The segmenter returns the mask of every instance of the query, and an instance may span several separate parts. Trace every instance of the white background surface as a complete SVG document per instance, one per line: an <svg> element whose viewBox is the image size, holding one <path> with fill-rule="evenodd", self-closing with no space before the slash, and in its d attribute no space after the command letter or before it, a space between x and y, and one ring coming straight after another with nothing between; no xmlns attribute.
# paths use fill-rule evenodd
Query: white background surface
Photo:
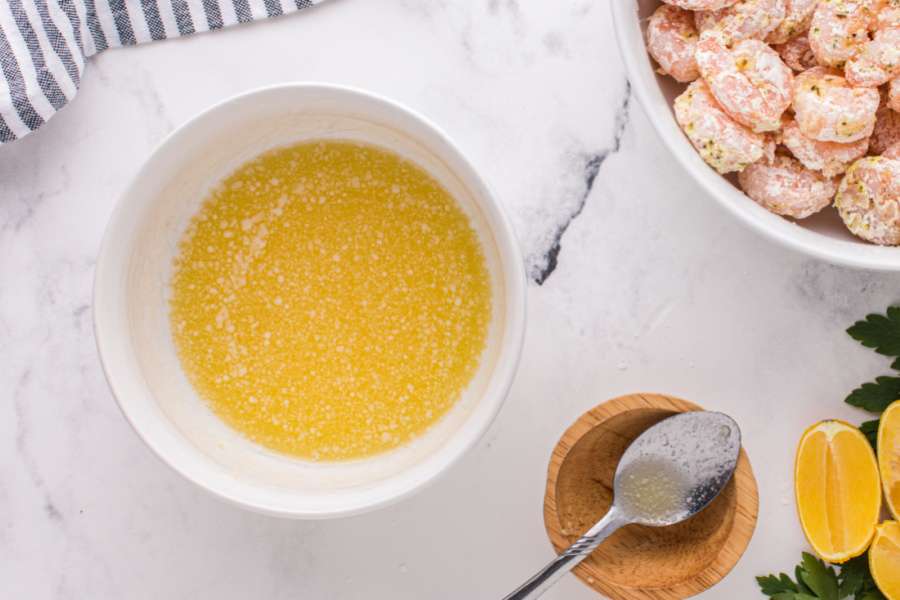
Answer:
<svg viewBox="0 0 900 600"><path fill-rule="evenodd" d="M604 1L333 0L297 15L202 36L104 53L89 64L78 97L38 133L0 150L0 598L426 599L499 598L552 556L540 516L546 463L557 437L580 413L606 398L633 391L663 391L730 413L741 423L761 491L761 514L755 537L738 568L705 598L759 598L753 575L792 568L805 545L794 515L791 472L795 442L808 423L832 415L859 422L867 416L841 404L850 388L887 369L889 364L842 333L853 320L900 299L899 278L832 267L776 246L742 227L700 191L666 153L628 90ZM479 167L510 213L532 278L541 280L554 239L565 226L556 268L542 284L529 285L528 331L519 375L500 417L482 443L443 479L416 497L377 513L333 522L290 522L250 514L209 497L160 463L128 428L106 387L92 340L90 303L93 266L103 229L119 193L155 144L172 129L212 103L257 86L293 80L330 81L369 89L407 104L440 124ZM596 596L571 577L546 596L552 599L588 599ZM596 179L588 186L591 165L600 164Z"/></svg>

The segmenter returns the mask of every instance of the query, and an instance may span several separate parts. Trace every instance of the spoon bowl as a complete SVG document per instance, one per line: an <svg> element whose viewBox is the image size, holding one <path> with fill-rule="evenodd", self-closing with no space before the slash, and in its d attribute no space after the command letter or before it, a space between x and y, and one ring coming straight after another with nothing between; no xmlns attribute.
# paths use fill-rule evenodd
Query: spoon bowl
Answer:
<svg viewBox="0 0 900 600"><path fill-rule="evenodd" d="M649 428L629 446L618 464L614 481L614 507L628 522L652 526L669 526L683 521L704 509L721 491L729 481L737 465L741 446L740 427L729 417L721 413L700 411L680 414L668 418Z"/></svg>

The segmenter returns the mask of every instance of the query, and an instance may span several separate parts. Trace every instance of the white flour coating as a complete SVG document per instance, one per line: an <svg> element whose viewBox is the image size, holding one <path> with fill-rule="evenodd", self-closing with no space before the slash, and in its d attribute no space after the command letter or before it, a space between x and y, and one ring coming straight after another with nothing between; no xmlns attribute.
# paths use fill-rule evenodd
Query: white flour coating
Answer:
<svg viewBox="0 0 900 600"><path fill-rule="evenodd" d="M781 215L800 219L805 218L821 210L830 204L836 192L836 185L833 179L806 168L797 159L779 154L772 163L760 162L750 165L738 175L740 186L749 197L767 209Z"/></svg>
<svg viewBox="0 0 900 600"><path fill-rule="evenodd" d="M735 4L738 0L663 0L668 4L690 11L705 11L721 9Z"/></svg>
<svg viewBox="0 0 900 600"><path fill-rule="evenodd" d="M651 15L647 28L647 50L660 66L659 72L669 75L680 82L686 83L698 79L699 73L694 55L698 39L698 35L694 23L693 15L689 12L674 6L663 4Z"/></svg>
<svg viewBox="0 0 900 600"><path fill-rule="evenodd" d="M786 0L786 11L784 19L777 26L764 40L770 44L781 44L785 43L808 30L815 10L819 0Z"/></svg>
<svg viewBox="0 0 900 600"><path fill-rule="evenodd" d="M861 238L880 245L900 245L900 160L882 157L865 157L852 165L842 180L835 201L835 205L841 217L850 231Z"/></svg>
<svg viewBox="0 0 900 600"><path fill-rule="evenodd" d="M778 130L781 126L781 116L790 105L793 92L793 73L774 50L760 40L744 40L737 43L731 51L713 38L701 39L697 47L696 60L701 73L719 104L735 120L759 133Z"/></svg>
<svg viewBox="0 0 900 600"><path fill-rule="evenodd" d="M765 39L784 19L786 15L786 7L785 0L742 0L727 8L715 11L702 11L696 13L696 24L702 38L712 38L729 47L739 41L749 39Z"/></svg>
<svg viewBox="0 0 900 600"><path fill-rule="evenodd" d="M864 45L860 53L848 61L845 68L845 75L849 83L854 86L877 87L900 75L900 24L876 31L873 39Z"/></svg>
<svg viewBox="0 0 900 600"><path fill-rule="evenodd" d="M811 47L820 65L841 68L851 58L857 54L863 45L869 41L868 30L875 17L874 5L878 0L820 0L813 15L808 34Z"/></svg>
<svg viewBox="0 0 900 600"><path fill-rule="evenodd" d="M793 107L797 123L805 136L821 141L830 141L846 143L857 141L870 136L874 128L876 116L880 101L878 90L869 88L853 88L837 71L822 67L816 67L800 74L794 79L794 90Z"/></svg>
<svg viewBox="0 0 900 600"><path fill-rule="evenodd" d="M701 79L694 82L679 96L675 99L674 110L677 121L703 159L720 173L725 173L742 170L748 165L761 159L766 153L768 141L765 135L753 132L735 121L719 106L705 82Z"/></svg>
<svg viewBox="0 0 900 600"><path fill-rule="evenodd" d="M795 121L791 117L786 117L783 125L782 136L782 142L790 151L806 168L817 171L821 171L824 176L831 177L844 173L854 161L866 155L869 148L869 137L852 143L826 142L815 140L804 135Z"/></svg>

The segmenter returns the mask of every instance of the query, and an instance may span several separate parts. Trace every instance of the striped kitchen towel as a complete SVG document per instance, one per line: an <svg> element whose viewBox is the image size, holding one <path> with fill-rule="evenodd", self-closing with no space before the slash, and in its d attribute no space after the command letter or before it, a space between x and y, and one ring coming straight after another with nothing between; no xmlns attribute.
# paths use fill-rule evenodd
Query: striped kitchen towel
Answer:
<svg viewBox="0 0 900 600"><path fill-rule="evenodd" d="M196 33L292 12L317 4L323 0L0 0L0 68L3 76L0 80L0 144L16 140L37 129L73 98L78 89L87 58L110 47L124 46Z"/></svg>

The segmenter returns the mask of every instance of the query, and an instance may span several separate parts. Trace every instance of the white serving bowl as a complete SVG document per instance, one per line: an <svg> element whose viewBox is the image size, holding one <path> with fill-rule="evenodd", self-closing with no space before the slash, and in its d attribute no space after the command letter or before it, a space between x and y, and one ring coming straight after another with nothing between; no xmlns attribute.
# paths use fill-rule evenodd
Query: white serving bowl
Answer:
<svg viewBox="0 0 900 600"><path fill-rule="evenodd" d="M450 140L426 119L386 99L344 87L315 84L292 84L265 88L234 97L205 111L175 131L152 154L122 196L108 226L96 268L94 314L96 340L107 379L124 414L139 435L161 459L185 477L219 497L262 513L299 518L325 518L362 512L401 499L437 477L476 443L497 414L511 385L524 337L525 272L512 228L494 197L473 167ZM349 139L375 144L395 151L424 167L448 189L467 213L481 241L492 280L493 310L486 347L473 381L449 413L422 437L395 451L369 459L334 463L311 463L271 452L247 440L220 421L196 394L183 373L171 339L168 315L169 274L179 239L210 188L241 163L267 149L313 138Z"/></svg>
<svg viewBox="0 0 900 600"><path fill-rule="evenodd" d="M900 271L900 248L884 247L869 244L851 235L832 208L805 220L794 222L769 212L744 195L731 179L720 176L702 160L676 123L672 109L673 100L686 87L667 77L656 73L646 48L644 34L648 18L660 3L658 0L611 0L613 20L620 49L632 87L651 122L671 152L692 177L718 202L743 222L772 239L797 250L832 263L861 268L890 271Z"/></svg>

